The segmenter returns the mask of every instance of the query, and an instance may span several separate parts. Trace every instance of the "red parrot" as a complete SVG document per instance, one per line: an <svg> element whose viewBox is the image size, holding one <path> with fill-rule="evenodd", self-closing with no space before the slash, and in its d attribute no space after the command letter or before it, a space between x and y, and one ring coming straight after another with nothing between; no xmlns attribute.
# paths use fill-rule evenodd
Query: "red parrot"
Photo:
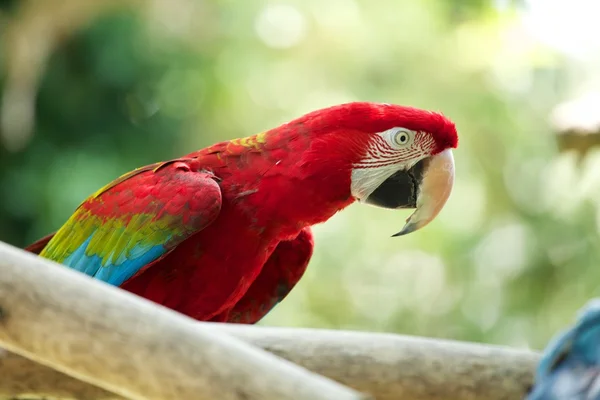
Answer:
<svg viewBox="0 0 600 400"><path fill-rule="evenodd" d="M454 123L439 113L398 105L363 102L354 102L317 110L268 131L244 138L221 142L179 158L144 166L123 175L87 198L59 230L29 246L27 250L199 320L256 323L285 297L303 275L312 255L314 242L310 226L323 222L355 201L389 209L416 209L396 237L420 229L435 218L449 197L454 181L454 162L451 149L457 147L458 139Z"/></svg>

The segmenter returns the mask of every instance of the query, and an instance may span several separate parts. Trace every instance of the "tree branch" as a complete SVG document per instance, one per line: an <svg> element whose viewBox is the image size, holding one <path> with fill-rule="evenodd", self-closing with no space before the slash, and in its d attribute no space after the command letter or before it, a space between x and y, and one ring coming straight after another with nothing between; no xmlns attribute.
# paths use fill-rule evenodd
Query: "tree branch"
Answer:
<svg viewBox="0 0 600 400"><path fill-rule="evenodd" d="M24 395L28 399L49 399L98 400L119 400L124 398L76 379L13 353L0 349L0 400L22 399Z"/></svg>
<svg viewBox="0 0 600 400"><path fill-rule="evenodd" d="M166 308L6 244L0 242L0 343L2 347L81 380L133 400L212 399L229 400L356 400L366 398L357 392L229 336L212 331L193 320ZM7 375L1 375L0 383L6 381Z"/></svg>
<svg viewBox="0 0 600 400"><path fill-rule="evenodd" d="M304 367L361 391L371 393L379 400L494 400L521 399L531 383L534 367L538 360L537 353L501 347L397 335L327 330L280 328L228 324L198 323L220 334L226 333L272 352ZM0 376L7 378L0 382L0 400L24 393L39 393L60 397L95 400L116 400L122 398L95 388L16 355L9 354L0 359Z"/></svg>
<svg viewBox="0 0 600 400"><path fill-rule="evenodd" d="M552 111L550 117L550 122L554 129L556 136L558 147L561 152L574 151L578 154L580 162L592 149L600 146L600 116L597 111L597 105L600 100L600 93L596 92L588 92L579 97L564 102L557 105Z"/></svg>
<svg viewBox="0 0 600 400"><path fill-rule="evenodd" d="M261 383L243 384L232 376L241 372L242 383L259 376L266 391L272 379L281 379L283 372L269 369L278 362L267 357L268 368L251 361L252 371L244 369L254 352L227 347L227 334L269 351L301 366L361 391L371 393L379 400L403 399L408 400L503 400L521 398L530 384L538 355L533 352L469 343L386 334L310 329L298 329L195 322L117 289L97 282L0 243L0 308L6 316L0 319L0 342L36 359L84 379L85 383L13 353L0 354L0 400L26 394L58 398L100 400L119 400L128 394L123 389L147 384L186 385L200 389L191 398L201 398L207 385L212 397L216 390L225 390L214 398L224 399L240 387L248 392ZM138 390L137 398L144 396L154 399L159 395L181 396L164 392L157 394ZM225 363L214 367L215 382L205 382L216 363ZM93 386L89 382L123 394L117 395ZM248 399L258 398L263 395L253 391ZM98 374L90 380L78 374ZM122 377L109 377L124 374L125 386L119 386ZM218 337L216 349L208 345ZM169 373L172 380L156 374ZM113 386L104 384L107 375ZM220 384L226 385L225 389L215 389ZM291 371L295 378L303 374ZM74 374L68 365L77 367ZM141 381L131 383L141 376Z"/></svg>
<svg viewBox="0 0 600 400"><path fill-rule="evenodd" d="M376 333L310 329L279 328L213 323L215 330L225 332L265 349L313 371L366 393L370 393L378 400L507 400L522 399L533 380L533 373L540 356L536 352L457 341L422 338L411 336Z"/></svg>

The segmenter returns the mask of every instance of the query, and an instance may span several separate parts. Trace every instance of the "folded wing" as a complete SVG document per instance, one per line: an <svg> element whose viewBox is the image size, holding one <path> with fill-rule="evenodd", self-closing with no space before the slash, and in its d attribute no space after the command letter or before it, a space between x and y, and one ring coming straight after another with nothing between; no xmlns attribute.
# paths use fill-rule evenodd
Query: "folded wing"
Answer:
<svg viewBox="0 0 600 400"><path fill-rule="evenodd" d="M188 238L211 224L219 214L222 200L219 185L210 173L194 170L185 158L151 165L133 171L119 178L84 201L70 218L54 235L40 251L47 237L25 248L45 257L113 285L119 286L163 257Z"/></svg>

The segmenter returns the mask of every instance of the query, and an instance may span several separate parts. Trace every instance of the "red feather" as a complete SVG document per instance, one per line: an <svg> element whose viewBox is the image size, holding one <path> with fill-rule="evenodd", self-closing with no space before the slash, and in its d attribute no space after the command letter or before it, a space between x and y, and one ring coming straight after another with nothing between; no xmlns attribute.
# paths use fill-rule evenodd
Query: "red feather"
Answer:
<svg viewBox="0 0 600 400"><path fill-rule="evenodd" d="M280 242L263 267L259 275L241 299L236 303L232 309L224 312L212 320L214 321L253 324L261 319L277 304L283 300L294 287L303 275L313 254L314 240L310 228L304 228L295 239Z"/></svg>

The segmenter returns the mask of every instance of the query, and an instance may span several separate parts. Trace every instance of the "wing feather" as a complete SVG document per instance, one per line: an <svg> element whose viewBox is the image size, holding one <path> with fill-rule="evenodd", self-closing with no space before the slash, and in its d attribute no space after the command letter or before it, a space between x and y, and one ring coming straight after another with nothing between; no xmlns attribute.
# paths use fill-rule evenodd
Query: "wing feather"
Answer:
<svg viewBox="0 0 600 400"><path fill-rule="evenodd" d="M186 158L140 168L124 175L98 191L83 202L69 219L55 234L41 251L40 255L113 285L120 285L172 250L180 243L212 223L219 214L222 200L219 185L210 173L194 171L186 162ZM37 242L30 246L34 251L40 248Z"/></svg>
<svg viewBox="0 0 600 400"><path fill-rule="evenodd" d="M287 296L303 275L313 254L314 241L311 229L306 227L294 240L280 242L273 252L256 279L241 299L236 303L232 309L216 317L212 320L249 324L253 324L259 321Z"/></svg>

